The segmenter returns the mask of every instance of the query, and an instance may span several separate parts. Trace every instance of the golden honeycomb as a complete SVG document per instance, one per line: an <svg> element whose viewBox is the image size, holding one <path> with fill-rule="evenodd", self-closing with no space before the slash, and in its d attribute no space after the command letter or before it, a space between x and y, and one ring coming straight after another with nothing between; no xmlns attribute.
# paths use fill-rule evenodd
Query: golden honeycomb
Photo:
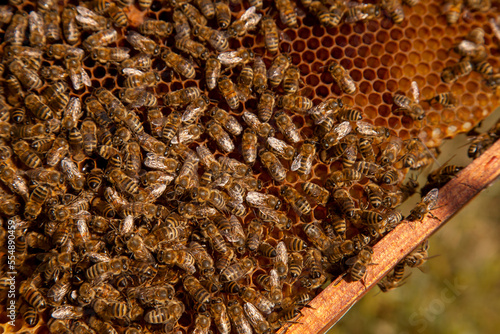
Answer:
<svg viewBox="0 0 500 334"><path fill-rule="evenodd" d="M378 18L352 23L342 23L335 27L326 28L301 4L297 2L298 28L290 28L283 24L276 10L268 0L258 13L272 15L282 33L278 53L289 53L293 64L299 68L301 76L300 95L310 98L316 106L328 98L342 98L343 104L362 111L363 119L376 126L390 128L392 136L404 140L418 138L429 147L438 147L443 139L452 137L458 133L470 131L498 105L498 99L491 88L487 87L481 74L473 72L451 84L442 83L441 76L443 69L458 62L460 57L451 49L473 29L478 27L484 30L489 63L495 68L499 65L495 57L499 50L489 20L496 19L497 7L485 12L474 11L465 15L456 24L448 25L440 4L424 0L412 7L403 6L405 18L401 24L395 24L384 11ZM263 192L282 198L281 210L292 220L292 229L284 230L265 224L265 240L274 247L287 236L297 235L311 245L310 240L303 230L303 223L328 220L330 211L335 211L338 205L332 204L328 208L311 201L312 217L300 216L284 201L280 191L283 185L289 185L303 195L302 184L305 180L322 185L335 172L343 168L340 160L326 165L315 156L308 179L290 171L291 162L280 159L287 170L286 181L281 184L274 181L258 159L252 167L252 175L264 184ZM242 117L244 110L255 111L257 104L256 96L252 96L235 110L231 110L217 89L207 90L203 63L195 59L196 77L186 80L167 67L160 57L155 57L151 68L160 74L161 80L152 90L160 100L166 93L189 87L197 87L209 97L212 104L229 111L244 125ZM104 87L116 95L126 79L115 66L99 64L90 57L83 59L83 68L90 76L92 86L76 91L71 88L71 96L80 97L82 102L99 87ZM153 1L149 10L141 11L136 3L124 8L130 24L125 28L115 28L120 38L110 47L131 47L125 38L129 30L135 30L147 19L155 19L171 22L173 10L168 1ZM399 112L392 99L395 93L409 94L413 80L419 85L421 104L427 114L421 122ZM256 29L239 38L229 38L229 50L248 48L263 59L268 70L276 56L266 51L262 34ZM171 284L180 291L175 296L183 302L187 310L176 322L172 332L187 333L192 331L195 323L195 304L178 280ZM5 312L0 315L0 333L22 332L47 333L51 308L40 314L38 324L30 328L18 313L15 327L10 326ZM330 60L336 60L348 71L358 88L354 95L344 94L326 68ZM192 149L203 142L217 157L226 156L243 161L240 151L241 140L233 136L236 149L230 154L223 153L206 133L199 140L188 146ZM316 126L308 115L288 112L303 138L313 138ZM259 289L255 281L259 274L267 274L274 263L267 258L259 257L257 268L239 283ZM368 201L363 188L370 180L364 177L346 188L359 209ZM426 102L437 94L451 92L458 98L457 108L447 108ZM321 289L308 289L288 280L283 286L284 298L306 292L313 295ZM79 170L85 174L96 165L104 169L106 163L94 155L77 161ZM229 2L233 23L249 7L249 3ZM29 276L40 262L30 259L17 277L17 290L21 281ZM324 264L328 275L325 283L346 271L343 264ZM23 1L10 6L28 13L38 8L36 2ZM384 185L383 189L390 192L398 190L409 168L399 168L400 174L397 184ZM175 49L174 35L166 38L153 38L159 45ZM139 320L144 332L164 332L163 326L149 324ZM245 230L255 216L251 209L240 219ZM347 235L351 237L364 228L349 221ZM177 209L173 200L163 198L154 203L164 205L173 211ZM162 282L159 276L177 272L163 266L153 282ZM44 55L42 66L62 65L62 61L52 60ZM190 238L200 238L195 222L191 222L188 231L193 232ZM147 125L147 110L143 107L135 111ZM119 333L126 332L126 326L114 319L113 324ZM75 1L58 2L59 14L65 6L80 4ZM212 296L224 295L225 301L242 300L233 295L220 293ZM81 40L73 46L80 48L90 32L82 32ZM238 75L237 67L226 72L235 82ZM83 318L86 322L94 310L86 309ZM253 254L245 251L244 256L238 253L235 262ZM205 125L211 118L203 115L198 123ZM383 147L373 146L376 156L381 155ZM163 115L168 116L172 108L162 107ZM4 40L6 25L0 31L0 40ZM40 227L30 225L29 230L40 231ZM279 95L283 94L281 86L274 90ZM301 143L293 145L296 151L301 147ZM47 217L36 221L46 224ZM96 233L96 238L104 238L104 234ZM27 304L19 297L18 305ZM6 258L2 257L2 265L5 269ZM276 138L285 138L277 131ZM275 122L271 119L270 124L276 128ZM67 190L76 196L77 191ZM216 27L212 19L210 26Z"/></svg>

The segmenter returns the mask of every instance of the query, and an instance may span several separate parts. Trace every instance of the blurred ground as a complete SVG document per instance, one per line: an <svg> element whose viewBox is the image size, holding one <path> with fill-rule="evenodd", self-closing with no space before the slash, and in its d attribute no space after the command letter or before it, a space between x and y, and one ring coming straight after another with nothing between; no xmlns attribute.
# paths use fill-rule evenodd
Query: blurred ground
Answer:
<svg viewBox="0 0 500 334"><path fill-rule="evenodd" d="M462 210L430 239L430 256L439 255L426 263L424 273L416 269L411 270L411 275L404 286L387 293L380 293L378 287L373 289L346 314L328 334L360 333L397 334L424 333L428 334L497 333L500 326L500 284L500 242L500 181L496 181L491 187L485 190ZM467 158L467 140L464 135L444 144L442 153L439 159L441 164L452 157L451 164L466 166L471 160ZM482 132L499 118L499 109L481 126ZM405 215L420 197L414 196L411 204L402 210Z"/></svg>

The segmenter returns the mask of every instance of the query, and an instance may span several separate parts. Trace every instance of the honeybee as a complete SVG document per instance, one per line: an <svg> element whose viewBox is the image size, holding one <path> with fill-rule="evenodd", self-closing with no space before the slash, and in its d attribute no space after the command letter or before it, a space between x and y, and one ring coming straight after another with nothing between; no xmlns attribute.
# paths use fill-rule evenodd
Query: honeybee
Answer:
<svg viewBox="0 0 500 334"><path fill-rule="evenodd" d="M235 38L244 36L248 31L254 30L260 21L263 15L255 13L256 9L254 6L251 6L243 13L241 17L233 22L229 27L227 31L229 37Z"/></svg>
<svg viewBox="0 0 500 334"><path fill-rule="evenodd" d="M42 122L41 123L33 124L17 126L12 127L11 130L13 137L28 139L36 139L46 142L51 142L50 137L44 137L49 131ZM37 142L36 140L30 145L38 152L37 147L42 144L41 142L36 145L33 144Z"/></svg>
<svg viewBox="0 0 500 334"><path fill-rule="evenodd" d="M242 260L231 265L221 272L220 276L221 282L228 282L237 281L254 270L256 265L255 261L252 259L247 257L242 259Z"/></svg>
<svg viewBox="0 0 500 334"><path fill-rule="evenodd" d="M312 101L306 97L298 95L283 95L278 98L277 103L278 107L291 110L297 113L303 114L308 110L313 107Z"/></svg>
<svg viewBox="0 0 500 334"><path fill-rule="evenodd" d="M79 24L83 30L100 31L105 29L109 29L112 23L104 17L85 7L77 6L76 10L78 14L75 17Z"/></svg>
<svg viewBox="0 0 500 334"><path fill-rule="evenodd" d="M46 158L46 162L48 165L53 167L57 165L63 157L69 153L69 144L64 138L60 137L54 141L52 146L50 150L47 152Z"/></svg>
<svg viewBox="0 0 500 334"><path fill-rule="evenodd" d="M283 79L285 72L291 64L291 59L289 55L285 53L282 53L275 58L268 71L267 74L271 87L275 88L280 84ZM255 81L254 84L255 86Z"/></svg>
<svg viewBox="0 0 500 334"><path fill-rule="evenodd" d="M80 39L81 33L79 29L77 24L76 19L77 12L75 7L70 6L64 8L61 15L62 27L63 33L65 37L67 42L72 45L76 44Z"/></svg>
<svg viewBox="0 0 500 334"><path fill-rule="evenodd" d="M445 13L446 19L448 24L455 24L459 19L461 14L464 1L458 0L447 0L444 5L443 8L443 12Z"/></svg>
<svg viewBox="0 0 500 334"><path fill-rule="evenodd" d="M175 159L162 156L158 155L154 153L147 153L144 161L144 165L148 167L153 169L157 169L166 172L173 173L177 171L179 167L179 162Z"/></svg>
<svg viewBox="0 0 500 334"><path fill-rule="evenodd" d="M333 196L336 201L340 207L342 212L348 217L350 218L354 217L355 213L355 207L354 202L349 194L345 189L341 188L338 188L333 194Z"/></svg>
<svg viewBox="0 0 500 334"><path fill-rule="evenodd" d="M276 3L276 7L280 14L280 18L281 22L289 27L294 28L298 26L297 19L296 9L293 4L290 0L278 0Z"/></svg>
<svg viewBox="0 0 500 334"><path fill-rule="evenodd" d="M249 62L255 58L254 52L250 50L245 48L240 48L235 51L231 51L220 53L217 57L221 64L227 67L232 68L239 65L245 65Z"/></svg>
<svg viewBox="0 0 500 334"><path fill-rule="evenodd" d="M266 314L270 314L274 307L274 303L272 302L266 297L262 294L256 290L250 287L244 287L240 292L240 298L246 302L254 304L260 311Z"/></svg>
<svg viewBox="0 0 500 334"><path fill-rule="evenodd" d="M193 274L196 272L195 263L195 258L187 251L183 249L179 249L175 250L170 248L166 248L158 246L158 251L156 256L159 263L163 263L171 266L176 265L187 273L189 274Z"/></svg>
<svg viewBox="0 0 500 334"><path fill-rule="evenodd" d="M471 158L475 159L481 155L489 146L494 143L495 139L492 135L488 133L484 133L479 135L473 139L472 140L468 150L468 157Z"/></svg>
<svg viewBox="0 0 500 334"><path fill-rule="evenodd" d="M321 143L324 149L327 150L338 144L341 139L345 137L351 132L352 128L349 121L345 121L336 126L325 135L322 140Z"/></svg>
<svg viewBox="0 0 500 334"><path fill-rule="evenodd" d="M401 151L403 144L402 140L398 137L394 137L388 142L386 147L383 150L381 155L380 160L382 166L386 166L395 163L400 151Z"/></svg>
<svg viewBox="0 0 500 334"><path fill-rule="evenodd" d="M36 72L26 66L21 59L14 59L9 65L9 69L20 82L26 89L38 89L42 87L43 83Z"/></svg>
<svg viewBox="0 0 500 334"><path fill-rule="evenodd" d="M227 309L221 297L217 298L213 298L210 305L210 312L216 326L218 330L221 334L230 334L231 330L231 325L229 317L227 313Z"/></svg>
<svg viewBox="0 0 500 334"><path fill-rule="evenodd" d="M249 334L253 332L249 322L246 318L242 307L241 306L238 301L234 300L228 303L228 313L235 327L237 333L242 334Z"/></svg>
<svg viewBox="0 0 500 334"><path fill-rule="evenodd" d="M308 142L304 142L299 151L297 155L294 159L290 167L291 171L297 171L301 175L305 177L309 175L311 171L312 163L316 151L315 147L312 143Z"/></svg>
<svg viewBox="0 0 500 334"><path fill-rule="evenodd" d="M21 140L13 144L12 149L13 151L25 165L31 168L36 168L43 164L41 160L36 153L32 150L27 142L23 140Z"/></svg>
<svg viewBox="0 0 500 334"><path fill-rule="evenodd" d="M404 274L405 262L401 260L394 268L393 274L388 275L383 278L378 284L379 287L382 292L387 292L394 289L399 287L405 284L405 279L409 276L408 274L405 278Z"/></svg>
<svg viewBox="0 0 500 334"><path fill-rule="evenodd" d="M256 135L254 131L249 128L247 128L244 133L242 139L242 154L244 159L246 163L251 165L254 164L257 157L257 144L258 140Z"/></svg>
<svg viewBox="0 0 500 334"><path fill-rule="evenodd" d="M268 171L271 177L277 182L282 183L286 178L286 170L281 163L273 153L268 151L263 151L258 154L262 163Z"/></svg>
<svg viewBox="0 0 500 334"><path fill-rule="evenodd" d="M274 135L274 130L272 126L270 124L266 123L261 123L257 116L251 112L245 111L243 114L243 119L247 124L259 137L263 137L266 138Z"/></svg>
<svg viewBox="0 0 500 334"><path fill-rule="evenodd" d="M189 245L189 250L194 257L197 265L200 271L204 275L212 275L214 272L214 259L210 256L205 248L199 244L195 242L191 242Z"/></svg>
<svg viewBox="0 0 500 334"><path fill-rule="evenodd" d="M263 232L263 226L261 221L257 219L253 219L248 226L247 233L247 246L250 251L256 251L260 244Z"/></svg>
<svg viewBox="0 0 500 334"><path fill-rule="evenodd" d="M354 81L344 67L338 63L333 60L328 67L328 70L337 84L341 89L344 93L352 95L357 91L357 87Z"/></svg>
<svg viewBox="0 0 500 334"><path fill-rule="evenodd" d="M392 19L394 23L399 24L403 22L405 18L405 15L403 10L402 1L398 0L383 0L380 5L382 9L383 9L389 14Z"/></svg>
<svg viewBox="0 0 500 334"><path fill-rule="evenodd" d="M210 121L207 125L206 130L210 137L215 140L219 148L225 152L229 153L233 151L235 147L231 139L227 133L219 124L214 121Z"/></svg>
<svg viewBox="0 0 500 334"><path fill-rule="evenodd" d="M192 332L192 334L208 334L211 324L211 317L205 314L201 314L199 312L196 316L195 321L195 326Z"/></svg>
<svg viewBox="0 0 500 334"><path fill-rule="evenodd" d="M133 88L152 87L157 85L157 83L161 81L160 77L158 73L154 71L146 72L142 72L142 71L130 68L126 68L122 70L122 71L127 77L124 83L125 87L129 88Z"/></svg>
<svg viewBox="0 0 500 334"><path fill-rule="evenodd" d="M110 44L114 42L118 39L118 34L115 29L106 29L97 32L93 34L86 38L82 45L88 50L92 50L94 48L98 46L104 46ZM132 44L134 43L129 43Z"/></svg>
<svg viewBox="0 0 500 334"><path fill-rule="evenodd" d="M150 107L156 107L158 101L155 95L148 91L143 88L125 88L120 91L119 96L123 102L128 103L129 108L138 108L143 106Z"/></svg>
<svg viewBox="0 0 500 334"><path fill-rule="evenodd" d="M243 130L242 126L239 123L235 117L231 115L223 109L217 107L213 107L210 112L210 116L214 117L214 120L221 124L228 132L234 136L240 135Z"/></svg>
<svg viewBox="0 0 500 334"><path fill-rule="evenodd" d="M473 71L473 66L471 62L466 58L457 63L449 67L444 68L440 78L446 83L450 83L454 82L460 78L460 77L469 75Z"/></svg>
<svg viewBox="0 0 500 334"><path fill-rule="evenodd" d="M435 102L440 104L444 106L445 107L456 107L458 104L458 100L453 95L450 91L446 93L442 93L435 96L429 100L429 103Z"/></svg>
<svg viewBox="0 0 500 334"><path fill-rule="evenodd" d="M91 120L86 120L82 121L81 130L81 134L84 140L84 149L85 153L87 156L91 156L94 151L96 150L97 146L97 127L95 123Z"/></svg>
<svg viewBox="0 0 500 334"><path fill-rule="evenodd" d="M65 79L68 75L65 69L64 70L61 66L55 65L51 65L53 66L42 67L40 71L40 74L44 79L52 81L60 81Z"/></svg>
<svg viewBox="0 0 500 334"><path fill-rule="evenodd" d="M294 156L295 152L294 148L290 145L286 144L284 141L277 139L273 137L268 137L266 143L267 148L273 153L287 160L292 160Z"/></svg>
<svg viewBox="0 0 500 334"><path fill-rule="evenodd" d="M116 64L121 62L130 58L129 51L131 51L127 48L119 47L112 47L96 46L92 51L91 55L92 59L104 64L108 63ZM124 72L125 75L129 73Z"/></svg>
<svg viewBox="0 0 500 334"><path fill-rule="evenodd" d="M201 124L190 124L180 128L178 132L178 135L174 137L171 141L171 144L176 145L181 144L188 145L199 138L201 134L202 134L204 130Z"/></svg>
<svg viewBox="0 0 500 334"><path fill-rule="evenodd" d="M246 197L246 201L250 206L258 208L263 207L265 207L273 209L278 210L281 204L281 202L278 198L273 195L267 194L265 194L258 192L251 191L247 193Z"/></svg>
<svg viewBox="0 0 500 334"><path fill-rule="evenodd" d="M11 7L7 5L4 5L0 7L0 25L9 24L12 18L13 14L12 7Z"/></svg>
<svg viewBox="0 0 500 334"><path fill-rule="evenodd" d="M261 28L263 32L264 36L265 45L269 52L274 54L278 51L279 37L277 25L272 17L267 15L262 18L261 24Z"/></svg>
<svg viewBox="0 0 500 334"><path fill-rule="evenodd" d="M191 79L195 77L195 69L193 65L181 56L177 54L166 48L161 52L161 57L165 62L171 68L180 75L185 77Z"/></svg>
<svg viewBox="0 0 500 334"><path fill-rule="evenodd" d="M307 181L306 182L302 184L302 188L306 194L310 196L319 204L326 206L327 203L329 199L329 195L330 195L329 191L324 188L321 186L311 182Z"/></svg>
<svg viewBox="0 0 500 334"><path fill-rule="evenodd" d="M187 37L183 37L185 38L176 38L176 42L175 44L178 49L184 52L189 54L195 58L198 58L203 60L207 60L210 56L209 52L203 44L194 41Z"/></svg>
<svg viewBox="0 0 500 334"><path fill-rule="evenodd" d="M352 281L358 281L363 279L366 274L367 266L371 264L371 260L373 251L370 247L366 247L356 256L348 259L346 262L347 265L352 265L349 271Z"/></svg>
<svg viewBox="0 0 500 334"><path fill-rule="evenodd" d="M267 88L267 70L265 64L262 59L261 57L256 57L254 62L253 65L253 70L254 74L253 83L254 90L259 94L262 94Z"/></svg>
<svg viewBox="0 0 500 334"><path fill-rule="evenodd" d="M330 11L322 2L318 1L305 0L301 2L306 6L310 8L310 12L317 17L320 23L326 27L337 27L346 9L344 5L340 3L336 3L332 5Z"/></svg>
<svg viewBox="0 0 500 334"><path fill-rule="evenodd" d="M251 302L246 302L244 305L244 309L250 323L254 329L257 334L262 334L270 332L271 328L269 323L266 319L260 312L258 308L254 306Z"/></svg>
<svg viewBox="0 0 500 334"><path fill-rule="evenodd" d="M275 118L276 124L279 130L285 137L287 141L294 144L299 142L302 140L299 132L295 124L293 123L291 118L284 112L282 111L275 114Z"/></svg>
<svg viewBox="0 0 500 334"><path fill-rule="evenodd" d="M331 247L332 246L332 242L330 238L326 235L320 227L314 223L308 223L303 226L304 231L308 237L317 248L321 251L325 251Z"/></svg>
<svg viewBox="0 0 500 334"><path fill-rule="evenodd" d="M439 194L438 193L438 189L434 188L428 192L424 198L418 203L416 207L411 210L410 214L407 218L407 220L412 221L418 220L421 221L427 214L431 214L430 212L437 203Z"/></svg>
<svg viewBox="0 0 500 334"><path fill-rule="evenodd" d="M223 52L227 51L229 47L229 43L227 37L223 32L209 28L208 26L203 25L195 24L193 28L193 35L197 37L201 40L209 43L213 48L219 52Z"/></svg>
<svg viewBox="0 0 500 334"><path fill-rule="evenodd" d="M34 277L34 278L30 280L26 280L22 282L19 288L19 292L23 297L29 305L31 305L37 312L41 312L47 307L47 302L45 298L42 294L38 289L39 282L41 279L40 275Z"/></svg>
<svg viewBox="0 0 500 334"><path fill-rule="evenodd" d="M28 20L29 20L27 12L19 12L14 15L10 23L5 32L5 41L10 44L16 46L22 46L24 39L26 30L28 27Z"/></svg>
<svg viewBox="0 0 500 334"><path fill-rule="evenodd" d="M69 75L75 90L79 90L87 86L92 86L92 83L88 74L82 67L82 63L80 59L75 57L66 56L65 64L69 72Z"/></svg>
<svg viewBox="0 0 500 334"><path fill-rule="evenodd" d="M126 37L127 41L131 44L133 48L139 51L149 55L155 56L159 56L161 51L160 46L155 42L151 39L140 34L134 31L129 31Z"/></svg>
<svg viewBox="0 0 500 334"><path fill-rule="evenodd" d="M228 28L231 21L231 12L229 7L226 1L220 0L215 0L214 6L216 18L218 26L222 29L224 29Z"/></svg>
<svg viewBox="0 0 500 334"><path fill-rule="evenodd" d="M402 108L407 115L411 117L415 120L421 120L425 117L425 113L422 107L419 103L419 89L417 83L414 81L412 81L411 86L411 97L403 96L405 95L396 94L393 96L394 102L398 107Z"/></svg>
<svg viewBox="0 0 500 334"><path fill-rule="evenodd" d="M494 71L493 68L493 66L487 61L483 61L476 64L474 70L482 74L483 76L488 77L492 76Z"/></svg>
<svg viewBox="0 0 500 334"><path fill-rule="evenodd" d="M29 15L30 44L31 46L36 47L41 47L45 44L46 40L44 32L45 30L45 26L44 21L42 15L41 15L34 11L32 11Z"/></svg>
<svg viewBox="0 0 500 334"><path fill-rule="evenodd" d="M45 99L33 93L27 94L24 101L27 108L38 118L42 120L46 120L53 117L52 110L44 103Z"/></svg>
<svg viewBox="0 0 500 334"><path fill-rule="evenodd" d="M193 298L199 305L206 304L204 303L210 302L210 296L209 292L205 289L195 277L191 276L186 276L183 281L183 285L186 290Z"/></svg>

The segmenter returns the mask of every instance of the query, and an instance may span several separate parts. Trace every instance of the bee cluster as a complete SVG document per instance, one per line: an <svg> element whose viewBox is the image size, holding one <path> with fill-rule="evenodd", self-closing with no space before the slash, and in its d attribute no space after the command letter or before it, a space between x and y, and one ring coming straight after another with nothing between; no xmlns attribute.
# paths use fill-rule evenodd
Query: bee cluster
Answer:
<svg viewBox="0 0 500 334"><path fill-rule="evenodd" d="M44 324L54 333L142 333L146 332L205 333L272 333L293 320L322 287L341 275L352 281L362 281L371 264L372 246L402 221L403 215L396 208L420 189L414 178L405 181L407 173L432 164L438 152L425 144L437 145L443 137L468 130L488 114L496 100L489 87L496 87L496 75L491 68L498 61L489 59L494 24L475 28L455 49L472 67L466 75L437 59L433 68L417 66L411 49L398 51L389 39L416 38L420 18L434 5L392 1L370 4L321 1L232 2L204 0L186 1L117 1L65 2L62 8L53 0L30 2L14 0L0 8L2 47L0 110L0 212L2 219L2 250L5 254L6 226L15 226L18 309L28 327ZM449 165L431 174L426 195L407 218L420 221L435 205L440 185L461 170ZM409 255L379 285L384 292L404 284L404 267L418 267L428 258L426 242ZM475 142L474 157L499 136L496 127ZM7 256L1 258L0 299L7 298ZM470 94L459 94L465 87L476 93L482 108L470 102ZM454 78L441 84L438 73L448 69ZM485 87L480 89L480 74L487 76ZM425 58L425 46L415 47Z"/></svg>

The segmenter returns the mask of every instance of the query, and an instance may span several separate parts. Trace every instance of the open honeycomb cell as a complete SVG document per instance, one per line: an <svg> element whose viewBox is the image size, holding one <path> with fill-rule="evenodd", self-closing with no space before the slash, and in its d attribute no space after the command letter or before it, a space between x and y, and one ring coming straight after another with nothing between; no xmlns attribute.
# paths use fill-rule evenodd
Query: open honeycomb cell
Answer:
<svg viewBox="0 0 500 334"><path fill-rule="evenodd" d="M440 5L423 0L412 7L404 6L405 20L395 25L386 11L376 18L330 27L321 26L314 15L297 2L298 24L294 29L281 22L278 12L269 0L258 13L273 16L280 33L279 54L287 53L300 72L299 95L310 99L315 106L330 98L339 98L346 107L362 113L362 121L377 127L388 128L392 138L398 137L404 140L417 138L428 147L438 147L443 140L472 129L498 105L498 97L486 84L482 75L475 71L453 83L443 83L440 72L460 61L460 56L451 50L473 29L480 26L485 32L484 42L488 55L487 60L494 68L498 68L499 42L488 22L499 14L496 7L487 12L474 12L471 18L461 18L457 24L448 26ZM281 195L282 185L291 187L304 197L303 182L309 181L322 186L334 173L345 170L346 158L339 158L327 164L320 160L321 138L316 137L318 126L309 113L285 110L303 138L311 141L316 150L309 175L305 176L291 170L294 162L279 158L287 173L283 184L275 182L258 157L249 174L263 183L262 192L279 197L282 203L279 211L291 220L290 229L274 228L274 224L264 223L262 239L275 247L288 236L299 236L311 247L315 242L304 232L304 224L311 223L330 227L331 211L344 215L339 201L330 199L327 206L305 196L312 209L310 215L301 215ZM244 126L243 115L245 111L256 112L259 94L251 95L232 111L218 89L207 90L203 61L188 56L175 48L175 39L173 35L164 38L152 38L161 47L169 47L189 59L195 67L195 77L187 80L173 71L158 57L154 58L152 68L160 74L161 81L147 90L158 98L162 116L169 116L174 109L164 106L165 94L189 87L197 87L210 99L210 103L226 110ZM82 102L100 87L104 87L117 97L127 79L115 64L98 64L88 56L82 60L83 69L89 74L91 85L78 90L71 88L69 96L81 98ZM146 20L153 18L172 23L172 1L153 1L149 10L141 10L136 3L124 8L128 21L128 27L116 28L118 40L109 46L133 49L125 38L130 30L136 30ZM184 303L186 310L175 322L175 333L188 333L193 330L194 310L198 306L184 289L181 280L184 274L177 268L160 265L154 282L162 282L160 277L168 277L177 290L176 298ZM363 176L358 180L342 185L352 199L355 210L365 210L368 200L364 186L377 181L385 192L397 191L409 169L401 167L400 159L394 163L401 176L394 184L382 184L380 176ZM229 52L245 47L263 59L268 70L276 56L266 50L264 38L258 27L240 37L229 39ZM44 312L40 312L37 324L30 328L19 316L12 328L3 308L0 316L0 333L20 332L47 333L52 305ZM414 81L420 89L420 103L425 112L424 120L414 119L395 107L394 94L408 95ZM236 256L232 264L247 256L256 256L258 266L238 283L258 290L257 276L268 273L274 264L273 260L246 251ZM227 154L204 132L199 139L187 146L192 149L201 144L206 145L216 158L229 157L242 161L240 136L232 136L236 149ZM355 93L346 95L327 68L332 60L338 62L349 74L357 88ZM219 255L200 230L198 219L189 219L185 231L191 240L200 241L217 261ZM94 153L90 156L74 160L80 172L86 174L96 166L106 170L108 161ZM154 202L170 211L177 212L179 203L192 201L189 195L174 198L170 193ZM314 296L320 289L310 289L287 279L282 288L285 297L307 292ZM458 100L457 106L452 108L429 102L436 94L451 92ZM325 260L326 283L344 272L343 263L329 263ZM347 219L347 237L370 232L360 221ZM248 7L246 2L230 1L231 22L238 20ZM386 145L387 137L375 145L376 139L370 138L374 159L377 163ZM245 230L257 214L245 204L245 214L238 218ZM134 111L149 133L148 108L141 107ZM144 333L166 332L164 326L149 324L140 319ZM28 1L10 7L29 13L37 9L39 4ZM241 67L225 68L223 73L236 83ZM28 263L17 279L26 279L36 267ZM49 59L44 54L42 66L57 65L64 66L64 61ZM277 130L276 120L272 118L269 123L276 131L275 138L287 141L287 137ZM223 296L226 300L242 300L236 295L216 292L210 297ZM204 130L211 118L205 112L197 121ZM114 226L103 233L94 233L103 240L118 229ZM69 5L83 5L77 1L67 0L59 4L58 11ZM4 24L0 29L1 51L8 43L4 43L6 28ZM82 32L82 38L74 46L80 48L91 32ZM116 319L110 319L121 334L126 328ZM151 232L151 222L143 218L141 227ZM272 91L278 98L285 94L281 85ZM48 216L45 210L37 222L47 225ZM306 141L291 144L297 153ZM8 184L3 179L2 191L12 194ZM11 163L20 168L26 168L17 157ZM363 153L357 152L353 160L364 161ZM112 131L126 123L114 120ZM258 149L265 149L265 139L259 138ZM116 257L118 246L105 250ZM171 158L175 149L169 144L166 153ZM216 20L209 20L208 26L217 30ZM143 146L140 160L150 153ZM332 242L337 244L345 237L337 235ZM125 249L123 254L135 259L131 251ZM201 166L197 172L200 177L207 167ZM29 226L30 230L42 231L39 226ZM381 232L373 237L371 245L381 236ZM67 194L78 195L70 186ZM65 137L66 133L56 130L55 134ZM359 140L360 135L353 130L351 134ZM9 138L1 143L13 146ZM27 124L38 121L31 116ZM84 270L89 269L90 263L84 263ZM90 314L99 312L88 307ZM45 86L35 91L40 95ZM356 128L356 121L351 121L352 128ZM311 272L307 266L304 277ZM283 312L278 304L276 313ZM197 278L207 278L195 272ZM71 303L69 296L63 302ZM335 189L328 194L333 198ZM22 298L18 303L27 304ZM336 115L335 122L341 123ZM87 314L81 317L88 320Z"/></svg>

